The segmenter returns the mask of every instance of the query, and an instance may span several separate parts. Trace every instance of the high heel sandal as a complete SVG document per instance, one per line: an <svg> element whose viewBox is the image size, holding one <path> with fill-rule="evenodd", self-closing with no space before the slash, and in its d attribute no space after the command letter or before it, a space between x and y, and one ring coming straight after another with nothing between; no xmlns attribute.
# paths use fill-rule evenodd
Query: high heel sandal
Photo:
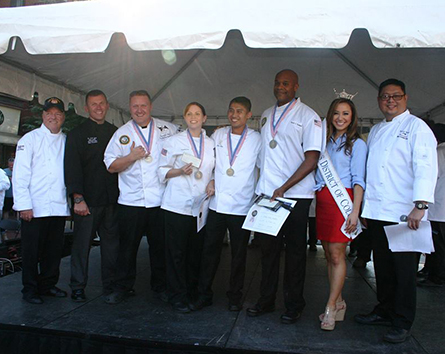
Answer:
<svg viewBox="0 0 445 354"><path fill-rule="evenodd" d="M332 309L327 306L324 313L323 320L321 323L321 329L324 330L330 331L334 330L335 326L335 317L337 312L336 308Z"/></svg>
<svg viewBox="0 0 445 354"><path fill-rule="evenodd" d="M335 317L335 321L343 321L345 316L345 314L347 307L345 300L343 300L341 301L336 303L336 308L337 312ZM323 313L319 315L319 319L321 323L322 322L325 314Z"/></svg>
<svg viewBox="0 0 445 354"><path fill-rule="evenodd" d="M343 299L341 302L337 302L336 305L336 311L335 321L342 321L344 320L347 307L346 303Z"/></svg>

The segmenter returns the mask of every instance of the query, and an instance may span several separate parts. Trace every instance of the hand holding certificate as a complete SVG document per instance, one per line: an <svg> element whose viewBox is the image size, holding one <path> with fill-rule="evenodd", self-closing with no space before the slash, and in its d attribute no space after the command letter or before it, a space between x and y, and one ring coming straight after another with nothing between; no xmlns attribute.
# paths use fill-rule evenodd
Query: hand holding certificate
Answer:
<svg viewBox="0 0 445 354"><path fill-rule="evenodd" d="M276 200L272 202L270 201L270 197L263 195L257 198L249 211L243 224L242 228L245 229L270 235L276 236L289 215L291 211L297 202L293 200L282 198L276 198Z"/></svg>

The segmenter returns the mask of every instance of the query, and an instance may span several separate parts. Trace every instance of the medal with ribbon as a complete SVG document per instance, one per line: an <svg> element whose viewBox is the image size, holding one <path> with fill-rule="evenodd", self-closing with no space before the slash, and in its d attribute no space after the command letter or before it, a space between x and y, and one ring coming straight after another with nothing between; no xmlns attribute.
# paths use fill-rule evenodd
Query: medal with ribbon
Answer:
<svg viewBox="0 0 445 354"><path fill-rule="evenodd" d="M231 138L231 128L227 133L227 146L229 155L229 159L230 167L225 173L229 176L233 176L235 172L233 168L232 167L246 139L248 129L246 125L238 142L234 152L233 150Z"/></svg>
<svg viewBox="0 0 445 354"><path fill-rule="evenodd" d="M195 143L193 138L189 130L187 128L187 136L194 155L196 157L200 159L200 166L199 164L198 170L194 175L196 179L201 179L203 175L202 173L199 169L201 167L204 156L204 139L202 131L200 137L200 142L199 147L200 145L200 149L198 152L198 150Z"/></svg>
<svg viewBox="0 0 445 354"><path fill-rule="evenodd" d="M282 122L288 113L295 105L297 101L295 97L288 105L284 110L280 116L277 122L275 124L275 115L277 107L277 103L274 107L273 111L272 118L270 121L270 127L271 131L272 139L269 144L270 148L275 149L278 144L276 140L274 139L278 131L279 126Z"/></svg>
<svg viewBox="0 0 445 354"><path fill-rule="evenodd" d="M140 128L134 120L133 121L133 126L135 131L137 135L141 141L148 155L143 159L147 162L150 163L153 161L153 157L151 155L151 150L153 142L154 128L153 118L151 120L148 128L149 130L148 142L145 138Z"/></svg>

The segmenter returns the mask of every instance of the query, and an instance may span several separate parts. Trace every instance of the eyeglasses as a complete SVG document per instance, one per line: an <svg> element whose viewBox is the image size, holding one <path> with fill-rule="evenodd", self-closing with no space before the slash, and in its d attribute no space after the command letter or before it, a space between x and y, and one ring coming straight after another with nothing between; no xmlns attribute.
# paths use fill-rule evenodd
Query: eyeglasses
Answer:
<svg viewBox="0 0 445 354"><path fill-rule="evenodd" d="M399 101L406 95L404 94L399 94L391 95L385 94L378 97L383 101L388 101L392 98L395 101Z"/></svg>

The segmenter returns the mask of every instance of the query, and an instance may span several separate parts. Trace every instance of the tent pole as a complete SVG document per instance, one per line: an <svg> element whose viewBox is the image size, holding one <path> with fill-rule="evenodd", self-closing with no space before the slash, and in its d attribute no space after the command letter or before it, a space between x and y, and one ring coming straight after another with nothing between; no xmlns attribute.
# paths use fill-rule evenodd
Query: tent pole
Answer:
<svg viewBox="0 0 445 354"><path fill-rule="evenodd" d="M200 48L193 56L177 71L175 75L172 76L156 94L153 95L152 99L152 103L166 90L195 60L199 55L201 55L204 50Z"/></svg>
<svg viewBox="0 0 445 354"><path fill-rule="evenodd" d="M377 90L378 90L379 85L375 82L358 67L353 63L343 54L337 49L332 49L333 52L344 62L351 68L356 72L373 87Z"/></svg>

